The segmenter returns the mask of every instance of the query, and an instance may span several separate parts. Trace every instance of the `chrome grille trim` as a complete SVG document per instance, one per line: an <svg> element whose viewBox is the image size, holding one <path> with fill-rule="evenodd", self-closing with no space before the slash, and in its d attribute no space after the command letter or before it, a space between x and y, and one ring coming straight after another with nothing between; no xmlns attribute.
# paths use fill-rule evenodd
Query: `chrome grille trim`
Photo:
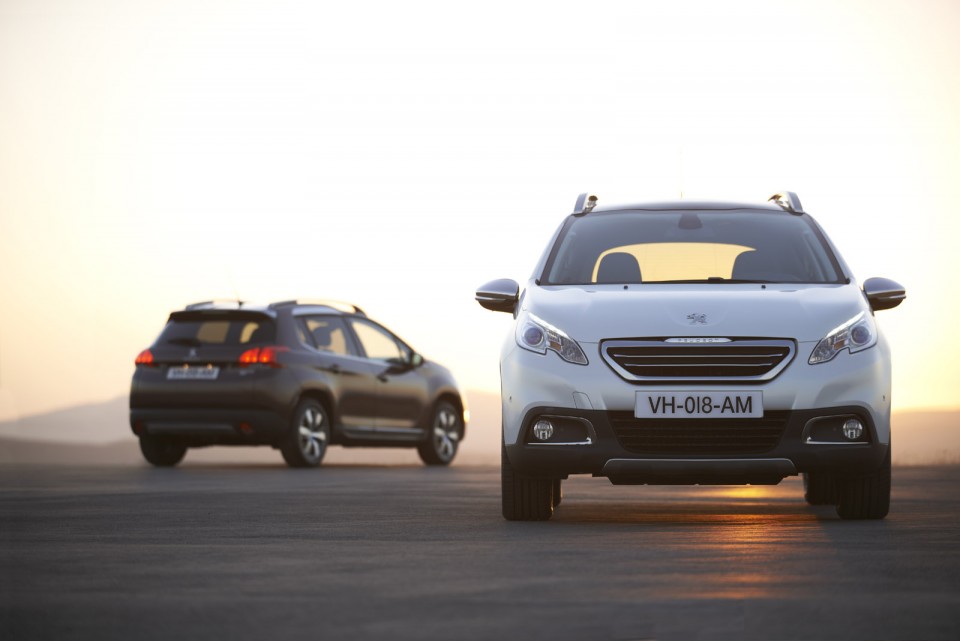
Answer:
<svg viewBox="0 0 960 641"><path fill-rule="evenodd" d="M600 352L603 359L617 374L627 381L655 383L734 382L763 382L773 379L791 363L797 352L795 341L788 339L732 339L728 342L684 343L669 342L665 339L615 339L601 341Z"/></svg>

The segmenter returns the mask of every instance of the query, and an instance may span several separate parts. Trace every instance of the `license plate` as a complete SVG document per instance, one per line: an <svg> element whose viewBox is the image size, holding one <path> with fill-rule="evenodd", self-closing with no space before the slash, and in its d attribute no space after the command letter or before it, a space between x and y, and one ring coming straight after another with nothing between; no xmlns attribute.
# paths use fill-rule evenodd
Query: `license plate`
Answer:
<svg viewBox="0 0 960 641"><path fill-rule="evenodd" d="M214 380L218 377L219 371L219 367L211 366L181 366L177 367L170 367L167 372L167 380Z"/></svg>
<svg viewBox="0 0 960 641"><path fill-rule="evenodd" d="M660 390L655 392L636 392L635 414L636 418L757 418L763 416L762 391L726 391L720 390L698 391L680 391Z"/></svg>

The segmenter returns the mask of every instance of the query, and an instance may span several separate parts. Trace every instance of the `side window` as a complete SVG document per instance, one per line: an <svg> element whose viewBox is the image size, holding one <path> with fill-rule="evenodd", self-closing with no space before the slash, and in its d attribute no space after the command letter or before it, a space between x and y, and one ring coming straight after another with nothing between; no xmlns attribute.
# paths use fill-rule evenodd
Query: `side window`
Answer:
<svg viewBox="0 0 960 641"><path fill-rule="evenodd" d="M308 333L314 347L319 350L342 355L349 355L351 351L347 341L346 329L341 319L333 316L311 316L303 319L303 328ZM310 340L306 340L306 344L312 344Z"/></svg>
<svg viewBox="0 0 960 641"><path fill-rule="evenodd" d="M351 319L351 325L365 352L367 358L395 362L406 362L409 357L406 349L397 341L393 335L377 325L358 319Z"/></svg>
<svg viewBox="0 0 960 641"><path fill-rule="evenodd" d="M257 344L268 343L274 340L273 328L269 325L251 321L242 325L239 338L239 344Z"/></svg>

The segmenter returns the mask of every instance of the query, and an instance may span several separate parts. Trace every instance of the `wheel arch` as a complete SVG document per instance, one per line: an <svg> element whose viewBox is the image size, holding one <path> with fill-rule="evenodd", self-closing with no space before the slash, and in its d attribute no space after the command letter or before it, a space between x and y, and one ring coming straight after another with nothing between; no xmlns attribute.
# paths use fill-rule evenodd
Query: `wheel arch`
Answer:
<svg viewBox="0 0 960 641"><path fill-rule="evenodd" d="M460 394L452 390L443 390L434 401L431 407L431 416L435 411L439 404L444 401L449 402L456 408L461 418L462 424L460 435L461 439L465 436L467 425L467 417L465 416L466 406Z"/></svg>
<svg viewBox="0 0 960 641"><path fill-rule="evenodd" d="M338 417L336 411L336 404L332 395L328 390L316 389L306 389L301 391L300 395L297 397L294 409L298 406L305 400L314 400L320 403L326 412L330 421L331 431L332 433L338 422Z"/></svg>

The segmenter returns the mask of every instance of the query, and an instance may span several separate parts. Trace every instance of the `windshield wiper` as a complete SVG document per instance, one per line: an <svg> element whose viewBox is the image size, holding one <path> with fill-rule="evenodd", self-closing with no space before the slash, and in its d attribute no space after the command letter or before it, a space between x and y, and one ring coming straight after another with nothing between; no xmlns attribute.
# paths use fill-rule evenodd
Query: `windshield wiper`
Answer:
<svg viewBox="0 0 960 641"><path fill-rule="evenodd" d="M717 282L737 284L764 284L771 283L774 281L759 279L738 279L718 277L709 277L706 282Z"/></svg>
<svg viewBox="0 0 960 641"><path fill-rule="evenodd" d="M755 279L729 279L721 277L710 277L706 279L667 280L661 281L645 281L646 283L657 284L696 284L713 283L736 284L767 284L775 281Z"/></svg>

